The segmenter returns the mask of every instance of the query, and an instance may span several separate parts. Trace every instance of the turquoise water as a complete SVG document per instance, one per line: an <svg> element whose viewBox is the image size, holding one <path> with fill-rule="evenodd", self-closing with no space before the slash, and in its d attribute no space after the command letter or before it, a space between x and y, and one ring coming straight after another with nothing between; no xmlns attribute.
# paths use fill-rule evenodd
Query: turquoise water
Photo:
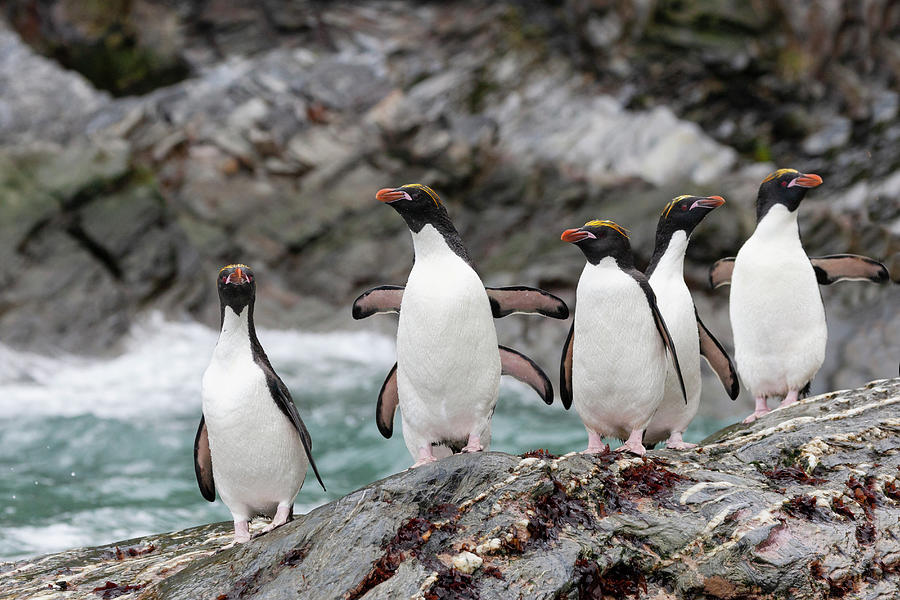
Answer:
<svg viewBox="0 0 900 600"><path fill-rule="evenodd" d="M193 440L200 414L199 383L218 333L195 323L169 323L154 315L133 330L124 353L116 359L99 361L67 357L47 358L0 349L0 560L9 560L80 546L94 545L231 518L221 501L211 504L202 499L195 480L192 459ZM297 331L260 331L259 336L274 366L290 388L313 438L315 458L329 491L323 492L311 475L298 496L295 512L303 512L409 466L412 461L403 443L399 423L391 440L381 438L374 421L375 401L385 374L395 360L393 339L368 333L305 334ZM558 403L548 407L524 385L504 379L494 419L492 449L515 453L542 447L559 454L586 447L586 434L574 411L564 411ZM696 442L725 424L717 421L697 419L684 438ZM543 365L549 374L556 373L555 365Z"/></svg>

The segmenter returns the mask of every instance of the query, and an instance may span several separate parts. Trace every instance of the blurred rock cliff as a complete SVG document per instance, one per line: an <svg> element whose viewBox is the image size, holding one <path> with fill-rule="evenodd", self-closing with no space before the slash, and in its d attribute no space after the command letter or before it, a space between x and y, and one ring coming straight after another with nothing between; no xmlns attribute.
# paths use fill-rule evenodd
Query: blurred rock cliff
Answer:
<svg viewBox="0 0 900 600"><path fill-rule="evenodd" d="M571 299L584 258L558 239L561 231L592 218L610 218L629 228L642 265L650 256L658 211L675 194L721 194L729 201L696 231L686 270L706 324L730 346L726 291L708 292L706 269L715 259L734 254L753 229L756 186L769 171L785 165L822 175L825 182L800 208L804 244L811 255L854 251L881 259L900 278L900 4L886 0L820 2L677 0L529 2L337 2L206 0L10 0L3 3L0 42L0 341L39 351L110 353L136 316L150 307L217 325L218 309L212 278L221 264L238 261L254 265L261 286L256 318L262 327L393 330L391 318L352 323L348 305L357 294L375 283L403 283L413 255L408 232L398 216L373 200L376 189L412 182L427 183L441 194L487 285L535 284ZM823 289L831 334L826 364L813 391L851 386L896 373L900 351L900 295L897 287L850 283ZM553 374L567 325L512 316L498 323L501 339L533 355ZM705 393L724 397L711 377Z"/></svg>

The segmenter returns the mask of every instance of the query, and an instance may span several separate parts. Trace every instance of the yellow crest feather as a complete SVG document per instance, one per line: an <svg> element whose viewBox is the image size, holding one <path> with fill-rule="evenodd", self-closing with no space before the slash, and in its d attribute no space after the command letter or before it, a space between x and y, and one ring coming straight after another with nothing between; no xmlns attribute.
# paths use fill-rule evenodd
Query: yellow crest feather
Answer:
<svg viewBox="0 0 900 600"><path fill-rule="evenodd" d="M441 205L441 201L439 197L436 192L429 187L425 185L416 183L406 184L400 187L402 188L415 188L420 189L425 192L431 197L435 204L439 206Z"/></svg>
<svg viewBox="0 0 900 600"><path fill-rule="evenodd" d="M617 224L611 221L607 220L593 220L585 223L584 227L608 227L614 230L626 238L630 237L628 231Z"/></svg>
<svg viewBox="0 0 900 600"><path fill-rule="evenodd" d="M235 264L230 264L225 266L220 269L219 273L227 269L234 268L238 268L238 267L246 269L251 269L248 265L240 263L233 263Z"/></svg>
<svg viewBox="0 0 900 600"><path fill-rule="evenodd" d="M669 213L676 203L686 198L690 197L690 195L682 195L675 198L665 205L661 214L663 217L668 218Z"/></svg>
<svg viewBox="0 0 900 600"><path fill-rule="evenodd" d="M777 170L769 175L764 179L762 183L770 181L783 175L787 173L800 173L795 169L787 168L783 168Z"/></svg>

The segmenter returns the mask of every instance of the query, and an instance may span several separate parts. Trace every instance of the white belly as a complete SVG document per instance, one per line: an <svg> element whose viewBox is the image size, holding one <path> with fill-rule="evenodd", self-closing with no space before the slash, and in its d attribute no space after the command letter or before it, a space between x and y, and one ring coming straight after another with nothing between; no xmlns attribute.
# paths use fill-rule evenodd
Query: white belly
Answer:
<svg viewBox="0 0 900 600"><path fill-rule="evenodd" d="M736 365L743 381L754 396L782 396L792 389L799 389L812 379L824 361L827 332L823 303L813 269L796 236L760 237L755 233L742 247L736 258L732 279L729 310L734 337Z"/></svg>
<svg viewBox="0 0 900 600"><path fill-rule="evenodd" d="M399 405L402 418L404 438L412 456L417 458L419 446L444 442L464 445L470 433L478 435L486 449L490 438L490 420L497 398L500 373L500 361L490 304L481 281L473 270L455 254L447 252L425 258L417 257L404 292L400 314L397 339Z"/></svg>
<svg viewBox="0 0 900 600"><path fill-rule="evenodd" d="M657 271L649 280L656 294L658 306L675 345L687 395L687 405L684 400L672 360L668 359L664 398L646 431L645 442L651 444L666 440L673 431L683 432L697 413L701 394L701 383L699 339L693 301L682 276L668 277Z"/></svg>
<svg viewBox="0 0 900 600"><path fill-rule="evenodd" d="M655 325L646 297L636 281L617 267L610 257L595 265L586 265L578 284L574 328L573 367L572 379L573 405L587 428L602 435L626 439L632 430L645 428L662 399L666 370L666 351Z"/></svg>
<svg viewBox="0 0 900 600"><path fill-rule="evenodd" d="M236 520L245 520L256 515L272 516L279 504L290 505L300 490L307 470L307 460L299 435L289 420L279 409L270 396L263 372L249 356L243 359L224 362L214 359L203 375L203 412L207 426L215 487Z"/></svg>

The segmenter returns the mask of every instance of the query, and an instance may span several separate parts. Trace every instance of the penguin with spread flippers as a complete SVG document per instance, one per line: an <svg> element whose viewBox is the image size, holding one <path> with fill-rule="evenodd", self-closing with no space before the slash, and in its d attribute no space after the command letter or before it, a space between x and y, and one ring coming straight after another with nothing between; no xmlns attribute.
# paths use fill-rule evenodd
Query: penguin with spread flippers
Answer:
<svg viewBox="0 0 900 600"><path fill-rule="evenodd" d="M588 453L605 452L604 435L626 440L621 449L642 456L646 451L642 442L644 431L663 399L669 354L680 389L681 402L686 403L687 398L676 347L657 304L656 297L644 274L635 268L627 231L611 221L594 220L579 228L564 230L561 240L576 244L588 259L577 285L575 318L563 348L560 371L562 401L566 408L573 404L588 432Z"/></svg>
<svg viewBox="0 0 900 600"><path fill-rule="evenodd" d="M768 397L782 397L781 407L797 401L802 390L806 390L824 361L827 335L824 306L818 285L844 280L888 281L889 275L884 265L866 257L843 254L810 259L801 245L798 222L798 208L808 191L822 184L822 178L814 174L803 174L793 169L779 169L765 178L759 188L757 200L757 226L750 238L743 244L736 257L718 261L709 272L713 288L731 284L729 313L733 331L736 365L741 378L755 398L755 411L743 421L749 423L769 412Z"/></svg>
<svg viewBox="0 0 900 600"><path fill-rule="evenodd" d="M202 378L202 416L195 440L194 451L195 472L203 497L212 503L217 492L234 517L234 542L249 541L249 520L257 515L273 518L265 532L291 520L294 501L303 483L309 464L324 489L311 453L311 439L286 386L275 372L257 337L253 318L256 284L252 270L244 264L225 266L218 274L217 283L221 309L221 331L210 363Z"/></svg>
<svg viewBox="0 0 900 600"><path fill-rule="evenodd" d="M440 198L431 188L420 184L410 184L394 189L380 189L375 198L395 209L407 224L412 235L415 258L406 286L384 286L365 292L353 303L353 317L359 319L376 313L399 312L397 339L397 362L385 380L378 398L376 421L380 432L387 438L392 436L394 412L399 405L405 443L417 467L453 452L476 452L490 447L491 417L496 405L500 374L509 374L531 386L547 404L552 404L553 392L549 379L534 362L514 350L498 345L493 319L517 312L539 314L563 319L568 317L568 307L557 297L532 287L486 288L474 269L466 249Z"/></svg>
<svg viewBox="0 0 900 600"><path fill-rule="evenodd" d="M654 444L666 440L666 447L672 449L687 449L697 446L683 441L683 432L697 413L701 391L700 357L704 357L719 377L729 397L735 399L739 392L738 376L729 355L701 321L684 278L684 259L692 231L708 213L725 203L724 199L718 196L700 197L685 195L673 199L663 210L658 223L654 252L645 273L656 296L658 307L668 327L679 356L688 403L684 403L674 365L670 362L666 379L664 398L647 428L644 438L645 443Z"/></svg>

